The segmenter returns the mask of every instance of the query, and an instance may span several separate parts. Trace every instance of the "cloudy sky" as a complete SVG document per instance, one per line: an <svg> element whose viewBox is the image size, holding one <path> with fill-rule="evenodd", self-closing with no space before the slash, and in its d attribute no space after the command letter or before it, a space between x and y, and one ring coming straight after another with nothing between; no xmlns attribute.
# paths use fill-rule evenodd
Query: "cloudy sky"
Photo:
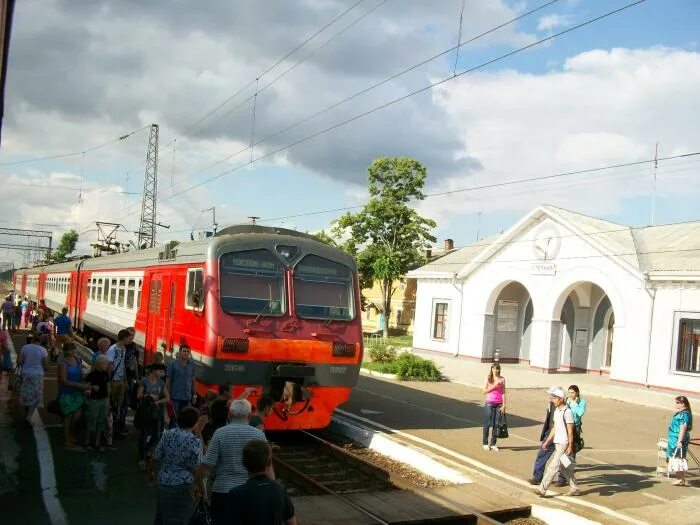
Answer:
<svg viewBox="0 0 700 525"><path fill-rule="evenodd" d="M474 68L627 4L632 0L465 1L461 37L463 42L548 3L546 7L473 41L396 77L390 78L456 45L463 0L416 0L182 1L22 0L17 5L11 42L2 147L0 151L0 181L5 209L1 226L81 232L81 251L96 240L95 220L118 222L133 232L138 226L149 124L160 124L158 220L172 227L158 232L159 240L188 238L191 231L210 227L212 205L221 227L259 215L263 222L311 231L327 228L341 212L313 213L361 205L366 199L366 168L377 155L409 155L428 166L427 194L453 192L432 197L419 204L420 212L438 221L437 237L452 237L459 246L503 230L534 206L545 202L634 226L650 223L653 168L644 165L479 190L473 187L651 159L658 141L660 158L700 151L700 53L697 40L700 3L693 0L651 0L483 67ZM699 156L660 162L657 171L657 224L698 219ZM0 249L0 261L22 262L21 254ZM78 154L34 163L18 161L68 153ZM439 85L392 103L435 82ZM124 231L119 240L134 238Z"/></svg>

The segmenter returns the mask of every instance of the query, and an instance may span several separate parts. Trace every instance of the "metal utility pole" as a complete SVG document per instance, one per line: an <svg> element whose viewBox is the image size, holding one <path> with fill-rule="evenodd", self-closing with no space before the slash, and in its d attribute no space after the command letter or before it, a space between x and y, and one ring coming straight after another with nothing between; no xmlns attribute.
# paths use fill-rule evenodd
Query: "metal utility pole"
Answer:
<svg viewBox="0 0 700 525"><path fill-rule="evenodd" d="M147 156L145 173L141 217L137 245L138 249L149 248L155 246L156 238L156 228L157 222L156 218L157 188L158 154L158 138L159 128L158 124L152 124L151 126Z"/></svg>
<svg viewBox="0 0 700 525"><path fill-rule="evenodd" d="M213 236L214 235L216 235L217 231L218 224L216 221L216 213L215 206L211 206L213 207L203 210L201 212L212 211Z"/></svg>

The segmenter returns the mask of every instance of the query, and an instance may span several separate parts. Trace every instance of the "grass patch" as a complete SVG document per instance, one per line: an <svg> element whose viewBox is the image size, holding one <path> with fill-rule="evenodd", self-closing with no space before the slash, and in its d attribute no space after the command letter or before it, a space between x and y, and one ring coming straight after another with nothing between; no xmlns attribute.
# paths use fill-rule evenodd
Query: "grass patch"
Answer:
<svg viewBox="0 0 700 525"><path fill-rule="evenodd" d="M377 346L388 345L399 347L413 347L413 334L396 334L394 335L389 335L388 339L373 339L369 341L368 348L372 348Z"/></svg>
<svg viewBox="0 0 700 525"><path fill-rule="evenodd" d="M370 361L362 363L362 367L376 372L396 375L397 379L402 380L435 381L439 381L441 378L439 371L433 361L408 353L402 353L397 358L387 361Z"/></svg>

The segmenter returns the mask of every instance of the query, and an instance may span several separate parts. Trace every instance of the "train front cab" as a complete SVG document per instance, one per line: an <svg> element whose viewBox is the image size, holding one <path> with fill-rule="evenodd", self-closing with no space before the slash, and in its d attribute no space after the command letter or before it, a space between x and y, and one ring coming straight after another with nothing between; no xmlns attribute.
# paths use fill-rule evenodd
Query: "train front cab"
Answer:
<svg viewBox="0 0 700 525"><path fill-rule="evenodd" d="M307 240L270 235L243 242L213 244L207 271L206 302L209 354L199 371L200 382L210 385L235 384L234 396L247 386L253 386L276 401L273 413L265 424L268 429L322 428L329 425L334 408L348 400L351 389L357 382L363 352L360 319L356 306L359 302L359 290L354 260L338 250Z"/></svg>

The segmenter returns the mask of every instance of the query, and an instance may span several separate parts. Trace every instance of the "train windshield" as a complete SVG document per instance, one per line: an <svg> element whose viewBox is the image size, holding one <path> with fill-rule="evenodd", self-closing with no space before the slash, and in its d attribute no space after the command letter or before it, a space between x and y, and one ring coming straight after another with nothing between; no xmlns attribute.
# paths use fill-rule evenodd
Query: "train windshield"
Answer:
<svg viewBox="0 0 700 525"><path fill-rule="evenodd" d="M294 293L296 310L298 317L305 318L331 320L350 320L354 317L353 306L353 275L351 269L342 264L313 255L306 255L296 266L294 272Z"/></svg>
<svg viewBox="0 0 700 525"><path fill-rule="evenodd" d="M257 315L269 315L278 316L283 314L285 310L284 297L284 268L278 259L269 251L263 249L233 252L225 254L220 258L220 298L222 309L229 313Z"/></svg>

